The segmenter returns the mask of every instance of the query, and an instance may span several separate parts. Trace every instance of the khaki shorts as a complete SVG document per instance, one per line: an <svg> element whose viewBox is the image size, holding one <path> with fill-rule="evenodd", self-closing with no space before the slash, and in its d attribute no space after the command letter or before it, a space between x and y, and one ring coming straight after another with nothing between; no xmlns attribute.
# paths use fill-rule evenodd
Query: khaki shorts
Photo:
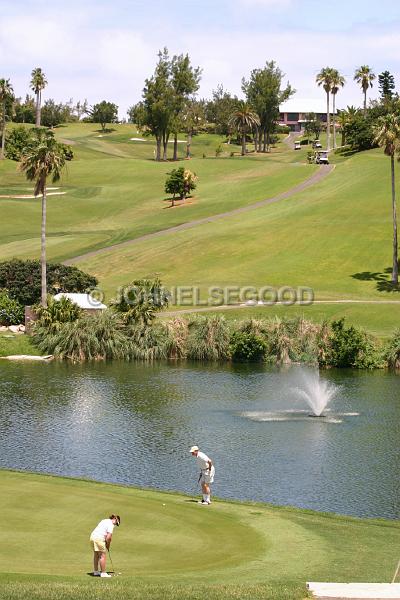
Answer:
<svg viewBox="0 0 400 600"><path fill-rule="evenodd" d="M202 470L202 474L200 479L200 483L202 483L209 484L214 482L215 470L214 466L212 466L210 471Z"/></svg>
<svg viewBox="0 0 400 600"><path fill-rule="evenodd" d="M92 547L95 552L106 552L106 549L105 540L100 539L96 539L90 538L90 540Z"/></svg>

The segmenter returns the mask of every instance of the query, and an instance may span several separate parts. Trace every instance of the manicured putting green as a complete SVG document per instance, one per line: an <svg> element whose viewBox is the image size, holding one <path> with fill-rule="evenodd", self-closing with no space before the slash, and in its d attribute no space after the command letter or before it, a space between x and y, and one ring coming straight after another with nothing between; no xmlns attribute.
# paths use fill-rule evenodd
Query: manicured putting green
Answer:
<svg viewBox="0 0 400 600"><path fill-rule="evenodd" d="M86 573L92 569L92 555L88 540L91 531L100 519L113 512L118 512L122 518L121 528L115 530L112 552L116 570L122 572L124 577L144 584L157 583L208 584L282 584L288 581L303 585L306 580L349 581L388 581L400 554L400 526L398 522L363 520L259 504L246 504L217 501L210 507L202 507L186 496L92 482L25 473L0 471L0 502L3 513L3 540L7 540L7 552L3 552L0 567L0 580L6 573L66 577L87 578Z"/></svg>

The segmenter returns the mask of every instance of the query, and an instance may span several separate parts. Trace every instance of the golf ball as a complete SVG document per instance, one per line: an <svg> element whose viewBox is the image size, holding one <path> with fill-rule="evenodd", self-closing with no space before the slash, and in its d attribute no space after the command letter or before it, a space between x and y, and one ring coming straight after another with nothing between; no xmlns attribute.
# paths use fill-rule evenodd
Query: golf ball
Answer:
<svg viewBox="0 0 400 600"><path fill-rule="evenodd" d="M163 506L166 506L165 502L164 504L163 502Z"/></svg>

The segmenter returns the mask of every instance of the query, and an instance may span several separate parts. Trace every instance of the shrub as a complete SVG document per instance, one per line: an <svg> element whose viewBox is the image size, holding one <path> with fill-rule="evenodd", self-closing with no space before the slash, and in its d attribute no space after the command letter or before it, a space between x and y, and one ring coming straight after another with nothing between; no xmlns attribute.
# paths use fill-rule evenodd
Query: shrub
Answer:
<svg viewBox="0 0 400 600"><path fill-rule="evenodd" d="M17 325L24 322L24 307L20 303L9 296L7 292L4 290L0 292L0 325L5 326L13 325Z"/></svg>
<svg viewBox="0 0 400 600"><path fill-rule="evenodd" d="M186 350L188 334L188 323L186 319L176 318L165 323L166 331L166 349L167 357L173 359L180 359L186 357Z"/></svg>
<svg viewBox="0 0 400 600"><path fill-rule="evenodd" d="M222 154L224 150L222 144L219 144L216 148L215 152L215 156L218 157Z"/></svg>
<svg viewBox="0 0 400 600"><path fill-rule="evenodd" d="M400 329L395 331L393 337L389 341L385 349L385 358L390 369L400 369Z"/></svg>
<svg viewBox="0 0 400 600"><path fill-rule="evenodd" d="M236 331L231 335L230 348L231 356L234 361L241 361L258 362L262 361L265 357L267 346L266 342L261 337L251 333L247 333Z"/></svg>
<svg viewBox="0 0 400 600"><path fill-rule="evenodd" d="M167 358L168 354L168 332L166 326L161 323L156 323L150 326L140 323L129 327L127 331L127 335L129 342L129 357L134 359L150 361L157 359Z"/></svg>
<svg viewBox="0 0 400 600"><path fill-rule="evenodd" d="M44 327L50 332L54 332L58 331L63 323L73 322L82 316L82 310L68 298L62 296L59 300L55 300L50 294L47 300L47 307L39 306L35 307L35 312L38 318L35 324L35 327Z"/></svg>
<svg viewBox="0 0 400 600"><path fill-rule="evenodd" d="M378 351L373 340L367 333L352 326L345 328L345 318L332 322L331 326L330 345L330 350L327 363L331 366L340 367L365 368L372 368L380 366Z"/></svg>
<svg viewBox="0 0 400 600"><path fill-rule="evenodd" d="M95 315L86 315L72 322L63 323L58 330L54 332L43 326L35 327L33 341L43 353L52 354L58 358L71 360L77 362L96 360L119 359L130 357L130 345L128 339L123 330L122 325L117 314L113 313L108 309Z"/></svg>
<svg viewBox="0 0 400 600"><path fill-rule="evenodd" d="M6 138L6 156L7 158L15 161L19 161L21 157L23 149L27 146L30 140L31 132L30 128L22 126L17 126L7 131Z"/></svg>
<svg viewBox="0 0 400 600"><path fill-rule="evenodd" d="M282 319L276 318L269 323L268 346L267 356L279 364L289 364L292 362L298 362L317 363L318 351L317 337L319 331L319 327L311 322L299 317L295 319Z"/></svg>
<svg viewBox="0 0 400 600"><path fill-rule="evenodd" d="M33 305L40 301L41 295L41 269L39 260L29 260L11 259L13 260L0 262L0 288L8 290L9 296L23 305ZM78 268L57 263L47 263L47 281L49 290L68 292L83 293L97 286L97 279L94 277L85 273Z"/></svg>
<svg viewBox="0 0 400 600"><path fill-rule="evenodd" d="M130 284L122 288L119 298L112 301L111 305L115 310L123 315L123 319L126 324L141 323L148 326L154 319L157 313L168 306L169 298L169 292L162 284L158 277L153 280L143 279L134 281Z"/></svg>
<svg viewBox="0 0 400 600"><path fill-rule="evenodd" d="M358 151L367 150L378 146L374 140L373 123L371 119L366 118L361 114L354 115L352 118L344 127L345 138L348 144L354 149Z"/></svg>
<svg viewBox="0 0 400 600"><path fill-rule="evenodd" d="M229 354L229 348L230 334L227 322L223 316L217 315L211 316L198 316L193 318L189 323L189 332L187 344L187 357L191 359L200 360L219 360L228 358Z"/></svg>

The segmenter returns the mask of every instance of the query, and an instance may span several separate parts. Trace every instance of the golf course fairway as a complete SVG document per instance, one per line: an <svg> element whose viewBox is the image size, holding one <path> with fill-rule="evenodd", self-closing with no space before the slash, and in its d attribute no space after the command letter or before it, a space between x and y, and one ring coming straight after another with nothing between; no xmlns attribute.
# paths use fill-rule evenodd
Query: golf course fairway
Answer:
<svg viewBox="0 0 400 600"><path fill-rule="evenodd" d="M3 515L0 572L0 598L10 600L23 599L145 599L262 598L294 600L307 597L305 581L390 581L400 553L400 525L399 521L367 520L262 504L215 501L211 507L200 506L188 496L81 480L0 470L0 503ZM90 533L100 520L113 512L121 515L121 527L114 530L111 552L115 570L123 575L107 580L87 576L92 569L92 552L88 541Z"/></svg>

